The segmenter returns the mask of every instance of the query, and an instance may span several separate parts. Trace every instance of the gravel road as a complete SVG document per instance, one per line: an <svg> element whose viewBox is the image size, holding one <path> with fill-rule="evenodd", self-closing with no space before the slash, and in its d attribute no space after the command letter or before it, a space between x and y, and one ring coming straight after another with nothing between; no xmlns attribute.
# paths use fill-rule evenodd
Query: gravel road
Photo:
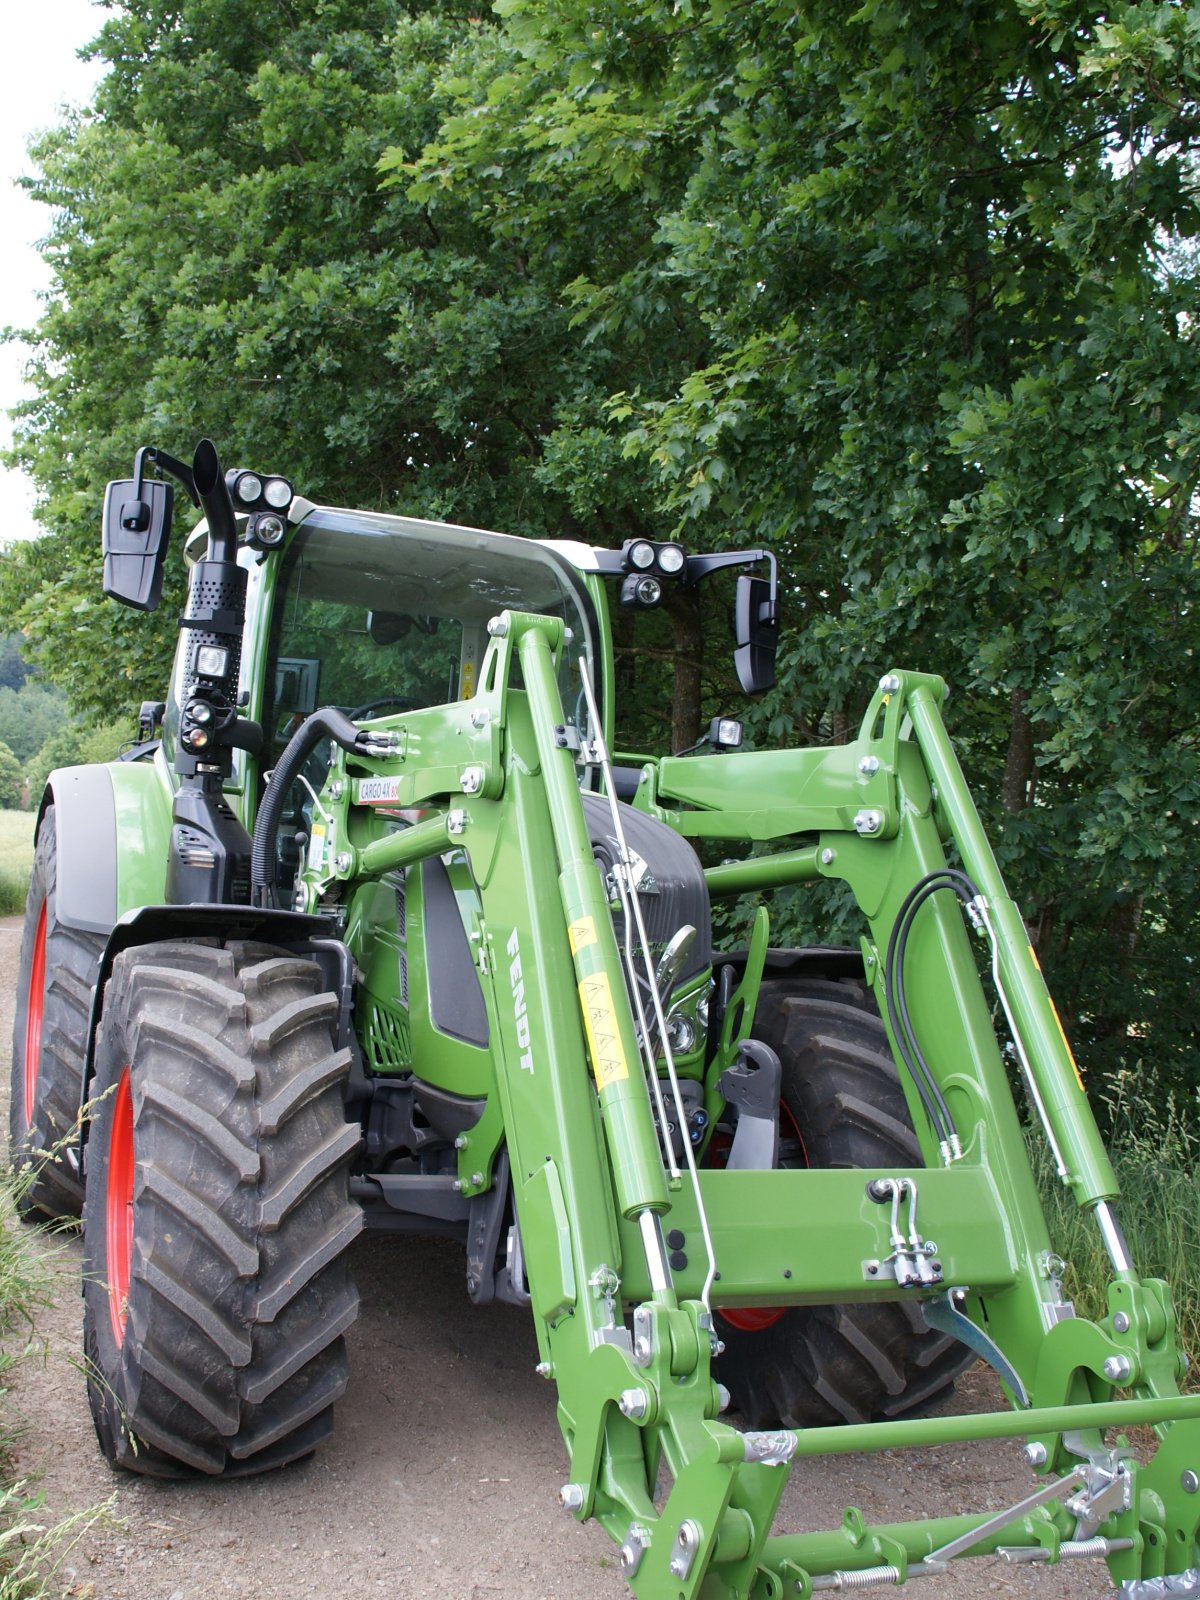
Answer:
<svg viewBox="0 0 1200 1600"><path fill-rule="evenodd" d="M50 1512L61 1515L114 1498L113 1522L87 1533L60 1573L64 1594L87 1600L366 1600L378 1594L416 1600L616 1600L630 1593L617 1571L612 1544L595 1525L578 1526L557 1504L567 1462L555 1421L553 1388L535 1376L536 1344L529 1318L510 1307L472 1308L465 1297L461 1251L442 1242L366 1238L354 1248L363 1311L350 1337L353 1378L331 1443L305 1463L265 1477L229 1484L165 1484L113 1475L97 1451L78 1362L80 1250L76 1237L33 1235L55 1278L56 1302L38 1330L47 1342L45 1359L29 1359L18 1369L9 1404L25 1422L17 1468L41 1482ZM997 1509L1031 1491L1017 1442L853 1456L798 1466L791 1476L778 1527L794 1531L837 1526L847 1505L858 1505L871 1521ZM1031 1572L988 1559L961 1563L953 1575L922 1582L921 1600L981 1600L991 1595L1095 1600L1112 1592L1103 1566L1088 1564ZM20 921L0 918L0 1040L10 1039ZM956 1404L966 1409L998 1405L999 1391L984 1368L961 1379Z"/></svg>

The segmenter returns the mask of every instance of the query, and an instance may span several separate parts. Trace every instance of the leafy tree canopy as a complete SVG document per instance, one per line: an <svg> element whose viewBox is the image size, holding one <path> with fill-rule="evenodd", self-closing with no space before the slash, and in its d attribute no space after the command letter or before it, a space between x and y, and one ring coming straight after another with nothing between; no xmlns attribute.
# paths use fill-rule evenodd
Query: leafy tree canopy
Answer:
<svg viewBox="0 0 1200 1600"><path fill-rule="evenodd" d="M4 561L0 599L78 705L108 711L162 691L172 593L157 629L99 599L95 533L102 484L148 439L180 450L203 431L320 497L615 543L634 533L679 531L692 545L771 542L784 572L788 631L779 689L756 712L759 739L818 739L847 731L878 673L895 664L939 670L955 684L955 730L977 792L998 797L990 823L1078 1035L1097 1060L1146 1058L1186 1072L1194 1042L1182 951L1195 947L1200 776L1191 708L1197 686L1196 138L1200 132L1200 17L1177 0L1099 6L1076 0L869 0L852 11L829 0L501 0L494 18L384 0L298 0L284 12L238 0L131 0L114 8L96 46L110 67L96 107L42 140L33 191L54 208L49 251L59 282L36 334L35 385L16 451L41 484L47 537ZM676 614L662 654L677 667L675 742L725 684L709 669L711 619ZM642 727L654 721L653 657L624 664Z"/></svg>

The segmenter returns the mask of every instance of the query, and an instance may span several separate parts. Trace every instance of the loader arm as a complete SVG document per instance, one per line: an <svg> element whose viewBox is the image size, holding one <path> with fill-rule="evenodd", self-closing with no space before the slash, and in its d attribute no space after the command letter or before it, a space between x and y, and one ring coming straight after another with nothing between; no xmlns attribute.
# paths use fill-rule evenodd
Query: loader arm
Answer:
<svg viewBox="0 0 1200 1600"><path fill-rule="evenodd" d="M779 846L709 874L714 895L824 875L848 882L869 925L863 960L902 1059L915 1036L922 1064L904 1082L926 1166L835 1171L679 1170L664 1157L604 880L592 857L576 769L605 759L564 714L555 669L562 621L509 611L494 620L473 700L385 719L376 755L337 752L324 794L330 837L302 883L311 908L344 885L461 850L478 896L470 937L488 1016L498 1106L457 1141L459 1193L486 1192L503 1142L511 1167L520 1257L534 1315L542 1373L554 1383L570 1467L562 1504L577 1518L597 1517L618 1544L621 1571L645 1600L766 1596L893 1583L1002 1546L1029 1561L1102 1555L1132 1597L1200 1592L1197 1551L1200 1396L1180 1396L1173 1316L1164 1286L1137 1278L1119 1235L1114 1181L1017 913L1008 901L940 721L938 680L896 673L884 681L856 743L841 749L660 762L647 770L637 804L684 834ZM1015 1409L1001 1413L744 1433L719 1417L726 1397L712 1378L716 1308L910 1299L968 1332L1006 1380ZM869 1529L854 1512L830 1534L770 1536L790 1461L801 1456L1009 1436L1031 1440L1043 1480L1017 1507ZM951 877L965 872L1025 1060L1031 1096L1065 1180L1096 1217L1114 1260L1109 1315L1099 1324L1074 1316L1061 1291L1001 1054ZM362 841L360 796L383 776L397 805L423 808L422 821ZM1151 1424L1160 1448L1145 1468L1105 1442L1106 1428ZM894 1007L896 934L905 936L903 1008ZM952 835L962 868L948 869L945 843ZM667 1252L664 1228L685 1242Z"/></svg>

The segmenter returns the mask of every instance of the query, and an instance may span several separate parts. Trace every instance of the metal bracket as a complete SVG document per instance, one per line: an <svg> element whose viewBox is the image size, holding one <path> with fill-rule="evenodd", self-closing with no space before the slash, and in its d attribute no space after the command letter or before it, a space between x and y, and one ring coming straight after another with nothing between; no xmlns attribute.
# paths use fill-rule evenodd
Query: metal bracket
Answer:
<svg viewBox="0 0 1200 1600"><path fill-rule="evenodd" d="M1128 1509L1133 1504L1133 1482L1129 1467L1129 1452L1088 1443L1080 1431L1063 1432L1062 1441L1065 1450L1084 1459L1086 1464L1081 1470L1085 1481L1079 1492L1066 1502L1066 1507L1078 1519L1074 1539L1081 1541L1090 1539L1105 1520Z"/></svg>
<svg viewBox="0 0 1200 1600"><path fill-rule="evenodd" d="M750 1039L743 1041L737 1061L720 1076L717 1087L727 1103L737 1108L738 1114L733 1140L726 1163L729 1170L773 1170L778 1155L778 1131L781 1079L781 1065L777 1053L764 1043Z"/></svg>
<svg viewBox="0 0 1200 1600"><path fill-rule="evenodd" d="M944 1296L920 1302L920 1310L923 1318L930 1327L952 1335L987 1362L1006 1384L1020 1407L1028 1408L1032 1402L1021 1377L995 1342L958 1309L955 1303L955 1296L964 1293L961 1289L951 1291Z"/></svg>
<svg viewBox="0 0 1200 1600"><path fill-rule="evenodd" d="M870 1180L866 1188L867 1196L877 1204L891 1203L889 1239L891 1254L885 1259L872 1258L863 1262L863 1276L871 1279L892 1278L900 1288L931 1287L943 1281L942 1264L936 1259L937 1249L935 1242L923 1240L917 1228L916 1213L918 1196L917 1185L912 1179L884 1177ZM907 1235L902 1230L900 1224L900 1205L908 1198Z"/></svg>

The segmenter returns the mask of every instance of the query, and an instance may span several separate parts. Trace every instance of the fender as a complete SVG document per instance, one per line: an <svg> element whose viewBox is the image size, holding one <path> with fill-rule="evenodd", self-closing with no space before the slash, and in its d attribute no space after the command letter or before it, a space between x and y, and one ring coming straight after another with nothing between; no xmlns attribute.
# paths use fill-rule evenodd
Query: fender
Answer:
<svg viewBox="0 0 1200 1600"><path fill-rule="evenodd" d="M117 886L116 810L112 783L106 766L82 766L52 771L39 809L38 828L50 804L55 807L57 862L57 918L63 925L85 931L108 935L117 918Z"/></svg>
<svg viewBox="0 0 1200 1600"><path fill-rule="evenodd" d="M171 790L168 776L157 760L60 768L50 773L39 809L38 826L50 804L55 807L58 867L57 916L65 926L108 936L122 915L134 907L163 899L165 863L171 822Z"/></svg>
<svg viewBox="0 0 1200 1600"><path fill-rule="evenodd" d="M95 1050L109 976L117 956L126 949L171 940L205 938L219 944L231 938L260 940L316 958L326 969L327 983L341 998L336 1032L339 1047L349 1043L354 1029L352 1020L354 965L347 947L338 939L334 917L236 905L167 905L159 904L129 912L112 928L100 962L92 1003L81 1090L80 1153L85 1156L90 1118L82 1114L90 1097L95 1068Z"/></svg>

